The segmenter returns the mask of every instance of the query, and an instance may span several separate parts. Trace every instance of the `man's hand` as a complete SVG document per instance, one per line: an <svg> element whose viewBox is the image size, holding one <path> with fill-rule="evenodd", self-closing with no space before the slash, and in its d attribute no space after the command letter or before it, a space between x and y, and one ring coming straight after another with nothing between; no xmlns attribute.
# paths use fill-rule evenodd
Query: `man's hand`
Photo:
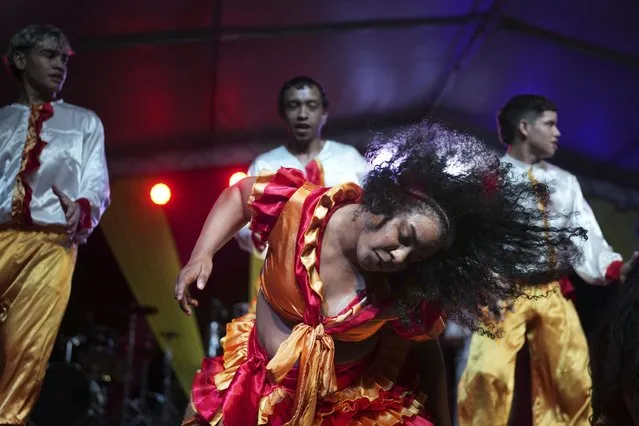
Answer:
<svg viewBox="0 0 639 426"><path fill-rule="evenodd" d="M59 200L67 222L66 227L67 233L70 239L74 242L81 216L81 209L80 205L72 200L55 185L53 185L52 190Z"/></svg>
<svg viewBox="0 0 639 426"><path fill-rule="evenodd" d="M197 281L197 285L198 289L203 290L210 276L212 269L212 260L207 257L192 258L183 268L178 275L175 287L175 297L182 310L189 316L192 314L191 307L198 307L198 301L190 296L188 288L192 283Z"/></svg>
<svg viewBox="0 0 639 426"><path fill-rule="evenodd" d="M636 263L638 258L639 258L639 251L635 251L629 260L622 265L620 272L620 281L623 283L626 279L629 273L632 269Z"/></svg>

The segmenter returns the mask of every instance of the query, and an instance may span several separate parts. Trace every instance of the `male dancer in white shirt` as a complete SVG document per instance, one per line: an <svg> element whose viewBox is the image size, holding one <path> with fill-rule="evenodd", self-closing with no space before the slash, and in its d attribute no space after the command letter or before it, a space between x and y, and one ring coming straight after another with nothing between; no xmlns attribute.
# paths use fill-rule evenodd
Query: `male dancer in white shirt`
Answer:
<svg viewBox="0 0 639 426"><path fill-rule="evenodd" d="M284 144L257 157L248 169L248 175L256 176L265 170L275 171L282 167L294 168L304 171L309 181L322 186L334 186L342 183L353 182L361 185L367 169L367 163L359 152L352 146L322 138L322 130L328 118L329 100L321 84L310 77L297 76L284 83L278 96L278 112L287 127L289 136ZM249 285L249 301L253 300L257 293L257 279L265 251L259 252L252 243L250 230L246 226L235 236L241 248L251 253L251 273Z"/></svg>
<svg viewBox="0 0 639 426"><path fill-rule="evenodd" d="M20 83L20 94L17 102L0 109L0 359L0 425L24 425L38 397L51 351L68 301L78 244L85 242L98 223L109 202L109 183L104 151L104 134L102 124L96 113L63 102L57 98L67 76L67 64L72 51L66 36L56 27L32 25L12 36L5 60L7 67Z"/></svg>
<svg viewBox="0 0 639 426"><path fill-rule="evenodd" d="M468 361L460 382L458 400L459 422L461 426L480 425L503 426L507 424L513 396L515 363L517 355L527 338L530 348L531 365L533 424L538 425L589 425L591 380L588 370L588 346L573 303L562 295L567 287L565 283L551 283L521 299L515 301L513 309L507 309L499 326L504 332L503 337L493 340L476 333L471 338ZM546 98L535 95L518 95L509 100L499 113L498 120L501 139L508 147L508 153L502 158L503 162L511 165L514 179L526 179L532 183L541 182L552 183L555 189L548 202L540 199L537 207L548 213L544 226L580 226L588 230L588 240L581 242L584 260L578 265L574 265L575 272L590 284L601 285L616 281L624 281L637 257L637 252L624 265L621 255L613 251L606 241L591 209L583 195L577 178L570 173L545 161L555 154L559 138L557 107ZM554 253L549 251L549 261L553 262Z"/></svg>

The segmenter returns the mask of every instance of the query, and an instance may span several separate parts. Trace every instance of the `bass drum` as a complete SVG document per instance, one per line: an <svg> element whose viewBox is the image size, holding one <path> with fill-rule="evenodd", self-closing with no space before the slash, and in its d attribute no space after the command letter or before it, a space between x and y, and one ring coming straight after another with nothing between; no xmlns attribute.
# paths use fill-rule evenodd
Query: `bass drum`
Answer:
<svg viewBox="0 0 639 426"><path fill-rule="evenodd" d="M39 399L31 415L30 424L35 426L56 425L80 426L93 425L102 412L106 402L105 392L96 381L90 380L81 368L75 364L59 363L51 363L48 368Z"/></svg>

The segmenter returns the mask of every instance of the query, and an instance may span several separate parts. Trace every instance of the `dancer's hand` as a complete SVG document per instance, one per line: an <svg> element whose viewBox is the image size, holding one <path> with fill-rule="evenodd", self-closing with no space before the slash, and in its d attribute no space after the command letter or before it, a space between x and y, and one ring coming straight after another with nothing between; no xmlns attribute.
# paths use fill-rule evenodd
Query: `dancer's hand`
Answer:
<svg viewBox="0 0 639 426"><path fill-rule="evenodd" d="M65 216L66 222L66 229L70 239L74 241L81 215L81 209L80 205L69 198L60 188L53 184L52 189L54 193L58 198Z"/></svg>
<svg viewBox="0 0 639 426"><path fill-rule="evenodd" d="M622 265L620 272L620 281L623 283L626 279L629 273L632 269L636 263L638 258L639 258L639 251L635 251L629 260Z"/></svg>
<svg viewBox="0 0 639 426"><path fill-rule="evenodd" d="M189 316L192 314L191 307L196 308L198 305L198 301L190 295L188 287L195 282L197 282L197 289L203 290L210 276L212 269L212 260L206 256L201 257L191 258L187 264L183 267L178 276L175 287L175 297L182 310Z"/></svg>

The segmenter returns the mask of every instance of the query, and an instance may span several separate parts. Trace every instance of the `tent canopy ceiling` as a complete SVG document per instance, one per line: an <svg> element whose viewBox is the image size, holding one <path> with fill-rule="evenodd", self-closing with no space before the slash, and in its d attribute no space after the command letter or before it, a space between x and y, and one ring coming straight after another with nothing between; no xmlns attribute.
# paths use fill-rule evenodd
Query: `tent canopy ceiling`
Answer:
<svg viewBox="0 0 639 426"><path fill-rule="evenodd" d="M639 26L639 2L627 0L588 4L575 0L562 1L468 0L429 2L418 0L333 0L320 2L191 0L186 2L60 0L56 2L8 0L0 17L0 39L8 40L12 33L28 23L52 22L68 33L79 55L72 59L64 99L94 109L103 119L108 135L108 156L117 174L246 162L282 139L283 131L276 109L276 95L282 82L297 74L309 74L324 84L332 103L327 133L358 146L365 145L371 128L404 123L430 115L496 143L495 112L513 93L534 92L547 95L559 105L562 150L556 161L580 173L639 188L639 138L632 122L639 114ZM11 77L0 77L0 101L10 102L15 95Z"/></svg>

